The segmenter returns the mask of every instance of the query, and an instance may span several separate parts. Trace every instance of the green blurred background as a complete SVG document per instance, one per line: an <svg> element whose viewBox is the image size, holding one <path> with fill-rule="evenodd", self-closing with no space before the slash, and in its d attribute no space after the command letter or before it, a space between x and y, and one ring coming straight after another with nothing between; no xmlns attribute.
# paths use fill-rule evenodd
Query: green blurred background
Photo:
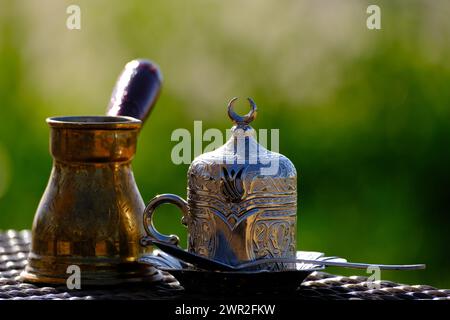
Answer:
<svg viewBox="0 0 450 320"><path fill-rule="evenodd" d="M231 125L226 115L226 104L232 96L254 97L260 111L254 128L280 128L280 151L293 161L299 173L298 247L304 250L316 250L358 261L385 263L428 263L428 270L409 272L382 272L382 279L450 287L449 221L450 193L450 2L445 0L347 1L236 1L201 0L179 1L59 1L0 0L0 229L30 229L35 209L46 185L51 168L46 117L56 115L101 114L105 111L114 83L126 62L137 57L151 58L159 64L164 74L164 90L141 134L134 166L135 178L146 202L158 193L170 192L185 195L187 165L174 165L171 161L171 132L178 127L193 130L193 120L203 120L203 128L227 129ZM185 231L179 223L179 213L168 206L156 216L161 231L181 234L185 241ZM370 3L381 6L382 30L376 31L366 29L366 8ZM66 9L72 3L81 7L81 30L68 30ZM363 273L330 268L331 272L346 274ZM247 108L242 98L238 104L241 112Z"/></svg>

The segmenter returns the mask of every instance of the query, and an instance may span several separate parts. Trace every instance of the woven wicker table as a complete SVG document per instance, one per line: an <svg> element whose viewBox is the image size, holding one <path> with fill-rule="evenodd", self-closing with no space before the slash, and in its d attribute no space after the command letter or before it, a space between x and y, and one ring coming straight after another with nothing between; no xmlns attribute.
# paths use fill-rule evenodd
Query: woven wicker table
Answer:
<svg viewBox="0 0 450 320"><path fill-rule="evenodd" d="M206 296L187 294L171 274L164 274L162 282L158 283L134 286L81 290L69 290L65 287L58 287L38 286L21 282L19 278L20 273L26 265L31 238L30 231L10 231L0 232L0 299L30 300L67 300L116 299L124 300L163 299L171 300L186 299L205 299L224 298L211 295ZM419 299L450 300L450 290L438 289L425 285L407 285L386 281L381 281L381 288L376 290L369 290L366 277L357 276L347 277L334 275L322 272L313 272L299 287L295 293L290 292L286 297L290 299L296 298L302 300L309 299L336 300L362 299L367 300L415 300ZM276 293L276 299L283 299L283 293Z"/></svg>

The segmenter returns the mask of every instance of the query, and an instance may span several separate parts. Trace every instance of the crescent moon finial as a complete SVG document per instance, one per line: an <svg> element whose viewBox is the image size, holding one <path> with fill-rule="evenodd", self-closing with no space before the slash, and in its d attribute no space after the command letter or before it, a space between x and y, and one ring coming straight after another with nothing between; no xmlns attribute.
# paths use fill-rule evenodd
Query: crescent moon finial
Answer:
<svg viewBox="0 0 450 320"><path fill-rule="evenodd" d="M257 107L255 103L251 98L247 98L251 107L251 109L246 115L242 116L238 115L233 109L235 101L239 98L235 97L233 98L232 98L228 104L228 114L230 118L234 123L247 125L255 119L257 115Z"/></svg>

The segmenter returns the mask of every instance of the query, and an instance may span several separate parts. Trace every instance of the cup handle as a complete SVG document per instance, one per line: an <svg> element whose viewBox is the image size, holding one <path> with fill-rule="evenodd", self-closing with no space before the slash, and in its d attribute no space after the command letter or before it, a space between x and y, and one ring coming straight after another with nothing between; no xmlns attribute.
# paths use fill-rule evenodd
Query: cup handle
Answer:
<svg viewBox="0 0 450 320"><path fill-rule="evenodd" d="M174 245L178 245L179 241L179 237L176 235L164 235L157 231L154 225L153 220L153 215L157 207L163 204L167 203L176 205L183 213L183 218L185 218L188 212L188 203L182 198L176 195L172 194L161 194L153 198L148 204L144 211L143 218L144 228L148 236L149 243L153 239L164 242ZM144 237L141 241L144 245L147 244Z"/></svg>

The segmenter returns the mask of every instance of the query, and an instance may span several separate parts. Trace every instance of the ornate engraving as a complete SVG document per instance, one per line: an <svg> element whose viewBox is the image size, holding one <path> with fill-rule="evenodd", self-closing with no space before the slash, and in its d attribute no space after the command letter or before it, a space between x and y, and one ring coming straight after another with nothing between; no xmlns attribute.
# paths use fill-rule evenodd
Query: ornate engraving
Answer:
<svg viewBox="0 0 450 320"><path fill-rule="evenodd" d="M216 228L215 227L214 220L207 208L203 208L196 210L196 216L190 216L187 220L188 227L190 231L188 238L188 243L190 251L200 255L208 257L214 255L215 251L215 240L214 233Z"/></svg>
<svg viewBox="0 0 450 320"><path fill-rule="evenodd" d="M192 163L188 172L188 191L189 217L188 221L190 250L199 254L233 264L265 257L295 257L296 241L297 174L294 166L285 156L269 151L255 141L253 129L246 123L240 122L232 130L232 137L222 146L214 151L200 155ZM272 175L263 174L261 168L274 163L278 166ZM240 139L248 150L257 150L257 152L237 152L236 141ZM270 265L274 268L283 268L283 265Z"/></svg>
<svg viewBox="0 0 450 320"><path fill-rule="evenodd" d="M295 218L291 217L290 219L281 220L257 220L253 226L252 237L252 244L251 249L253 250L252 254L255 259L279 257L290 257L295 256L296 246L296 227ZM263 266L263 268L271 267L271 269L281 269L285 266L282 264L273 264L269 266Z"/></svg>
<svg viewBox="0 0 450 320"><path fill-rule="evenodd" d="M289 165L281 164L279 172L284 171L284 177L272 176L260 176L259 171L250 166L227 166L210 160L198 159L191 165L189 177L188 194L188 199L192 221L189 225L190 240L189 245L192 251L211 258L216 254L216 248L218 244L217 233L221 232L228 235L228 239L235 237L243 237L247 239L244 247L238 249L246 252L247 260L268 257L294 257L296 244L296 177L290 169ZM253 226L249 230L247 235L238 234L237 231L240 224L244 222ZM218 218L225 223L226 229L217 229L216 219ZM280 269L286 266L271 264L271 268Z"/></svg>
<svg viewBox="0 0 450 320"><path fill-rule="evenodd" d="M241 201L245 191L244 189L243 180L246 178L243 175L244 168L242 167L237 170L231 169L229 172L225 165L222 169L221 184L221 188L222 192L228 200L234 203L237 203Z"/></svg>

